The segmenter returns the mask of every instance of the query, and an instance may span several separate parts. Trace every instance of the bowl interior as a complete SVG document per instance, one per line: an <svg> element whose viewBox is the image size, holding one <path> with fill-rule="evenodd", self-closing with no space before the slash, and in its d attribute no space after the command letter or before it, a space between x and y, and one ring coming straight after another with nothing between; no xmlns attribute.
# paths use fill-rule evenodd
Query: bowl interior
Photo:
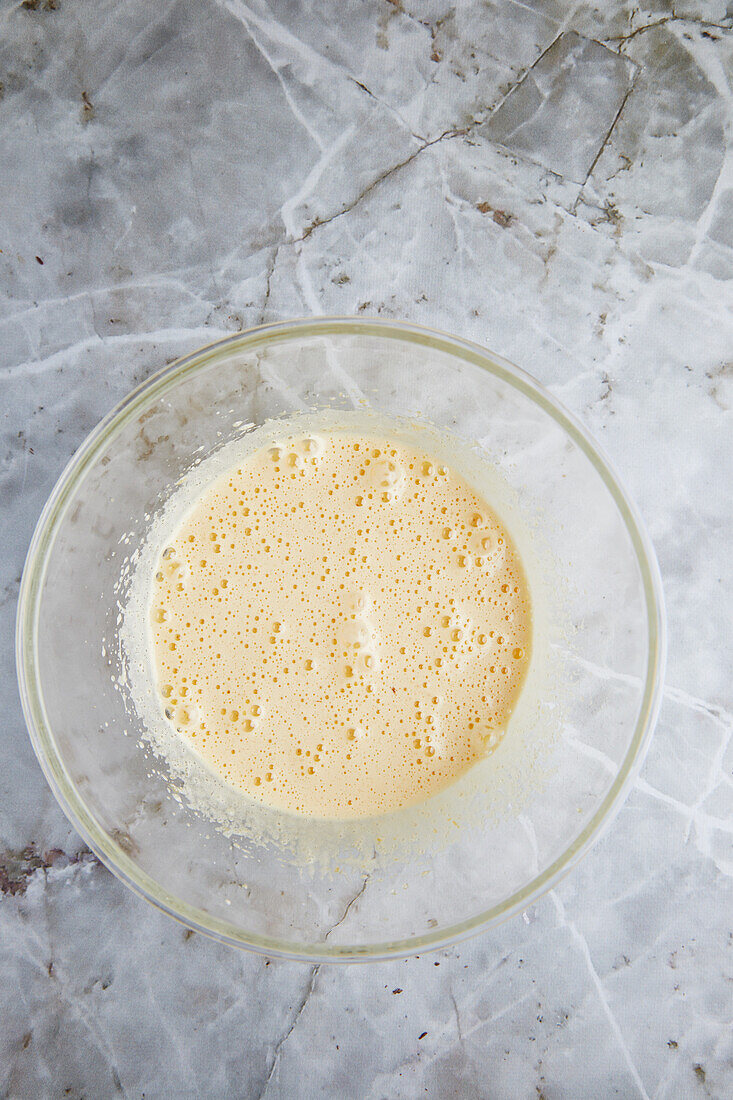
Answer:
<svg viewBox="0 0 733 1100"><path fill-rule="evenodd" d="M104 861L136 890L196 928L263 951L312 958L361 958L403 953L451 940L523 908L571 865L608 821L642 755L657 707L663 645L659 585L653 554L616 479L583 432L532 380L505 362L469 344L412 327L344 319L275 325L228 339L170 366L139 389L97 429L73 459L47 506L31 546L20 598L18 652L22 697L36 752L63 808ZM487 470L497 472L562 590L563 631L544 638L555 680L516 736L515 774L532 778L497 817L490 769L473 790L470 821L431 840L426 818L422 843L396 847L381 858L349 860L337 828L316 837L328 858L305 864L280 846L226 835L192 809L163 764L140 750L141 730L118 684L124 567L192 460L229 444L252 426L312 409L350 410L367 408L391 418L424 420L471 446Z"/></svg>

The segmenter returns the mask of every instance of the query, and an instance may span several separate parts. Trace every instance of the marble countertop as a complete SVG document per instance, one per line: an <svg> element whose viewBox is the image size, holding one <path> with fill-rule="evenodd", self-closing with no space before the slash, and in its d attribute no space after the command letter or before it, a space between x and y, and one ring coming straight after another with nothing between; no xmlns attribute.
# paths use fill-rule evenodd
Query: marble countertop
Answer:
<svg viewBox="0 0 733 1100"><path fill-rule="evenodd" d="M3 519L0 536L0 1097L265 1097L698 1098L733 1096L733 697L731 670L733 410L733 8L720 0L647 1L477 0L202 0L151 5L142 0L0 0L0 497ZM16 694L12 630L23 558L42 504L71 453L103 414L146 374L194 347L263 320L322 313L381 315L426 323L478 340L531 371L592 429L616 464L650 527L664 578L671 634L667 684L658 730L640 777L614 825L574 872L523 916L460 946L409 960L354 967L286 963L243 954L185 930L132 895L86 851L54 802L31 750Z"/></svg>

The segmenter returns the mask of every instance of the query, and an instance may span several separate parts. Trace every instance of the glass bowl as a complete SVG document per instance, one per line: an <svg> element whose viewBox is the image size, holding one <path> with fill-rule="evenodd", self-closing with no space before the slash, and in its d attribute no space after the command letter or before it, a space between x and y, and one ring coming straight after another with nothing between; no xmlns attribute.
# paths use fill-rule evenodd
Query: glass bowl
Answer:
<svg viewBox="0 0 733 1100"><path fill-rule="evenodd" d="M71 460L46 504L31 543L20 591L16 641L20 693L32 743L51 788L68 818L101 860L129 887L191 928L264 954L312 960L369 960L411 954L459 940L523 911L576 863L614 816L644 757L660 702L665 636L661 586L655 557L642 524L610 465L581 425L526 373L476 344L408 324L353 318L330 318L270 324L220 341L167 366L135 390L93 431ZM422 846L394 850L367 867L341 862L337 833L324 834L328 859L304 863L292 853L224 834L189 805L161 762L152 761L119 688L120 575L125 561L196 456L206 455L268 419L321 408L367 408L403 421L419 418L471 446L485 466L499 472L552 566L562 596L563 637L547 645L558 656L547 700L538 700L547 751L532 762L533 780L500 817L491 814L492 788L480 788L464 826L456 813L452 832L427 829Z"/></svg>

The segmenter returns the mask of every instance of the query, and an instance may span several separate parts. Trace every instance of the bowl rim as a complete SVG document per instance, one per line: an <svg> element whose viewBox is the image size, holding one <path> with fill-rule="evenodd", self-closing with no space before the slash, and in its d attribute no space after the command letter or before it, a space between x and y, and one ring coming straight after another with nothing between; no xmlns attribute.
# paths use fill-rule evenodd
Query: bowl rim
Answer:
<svg viewBox="0 0 733 1100"><path fill-rule="evenodd" d="M161 368L132 390L94 428L68 462L44 506L30 543L21 580L16 621L16 664L22 708L33 749L53 793L64 814L101 862L135 893L188 927L218 940L265 955L313 963L332 961L374 961L410 956L464 940L522 912L550 890L579 862L615 818L644 760L661 704L666 653L666 623L661 577L654 549L638 512L625 491L611 462L580 421L525 370L474 342L421 325L382 318L331 316L302 318L259 325L209 343ZM58 753L43 699L37 660L38 621L44 577L59 524L76 489L98 455L136 414L192 373L202 369L224 352L251 350L296 338L335 335L367 335L430 347L488 371L524 394L553 418L591 462L615 502L634 548L644 587L648 634L647 666L642 699L634 732L612 785L583 829L548 867L505 900L465 920L417 936L370 944L329 944L326 939L310 944L250 932L189 904L161 887L99 826L79 794Z"/></svg>

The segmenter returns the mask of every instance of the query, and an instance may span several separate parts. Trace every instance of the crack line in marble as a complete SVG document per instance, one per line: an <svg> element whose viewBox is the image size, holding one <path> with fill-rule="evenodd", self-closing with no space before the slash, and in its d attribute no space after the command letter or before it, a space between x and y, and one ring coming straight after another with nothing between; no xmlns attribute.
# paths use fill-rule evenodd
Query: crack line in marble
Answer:
<svg viewBox="0 0 733 1100"><path fill-rule="evenodd" d="M614 128L638 74L639 66L625 55L614 52L601 42L573 31L563 30L535 61L518 84L509 91L480 128L482 137L519 155L549 171L565 182L585 185ZM606 72L608 88L605 97L599 94L597 86L598 67ZM579 114L579 99L586 105L584 115ZM600 127L605 136L598 146Z"/></svg>
<svg viewBox="0 0 733 1100"><path fill-rule="evenodd" d="M230 330L204 326L191 329L160 329L149 332L139 331L127 334L111 334L88 336L60 350L43 357L6 367L0 369L0 377L14 377L19 373L30 373L39 370L47 370L63 363L66 357L88 349L101 343L106 347L118 347L133 343L162 342L184 340L203 340L205 345L233 334Z"/></svg>
<svg viewBox="0 0 733 1100"><path fill-rule="evenodd" d="M63 999L70 1010L75 1013L87 1031L106 1062L116 1091L126 1098L130 1095L123 1085L119 1073L115 1051L107 1037L102 1033L95 1020L94 1014L85 1010L82 1006L83 1002L81 998L66 990L60 979L58 969L54 968L52 975L59 983ZM170 1033L170 1029L164 1021L162 1021L163 1028Z"/></svg>
<svg viewBox="0 0 733 1100"><path fill-rule="evenodd" d="M189 298L198 299L204 304L210 307L211 303L202 298L196 291L182 281L177 279L176 275L198 275L203 269L202 265L193 265L158 273L152 273L137 280L99 285L53 297L30 300L28 305L14 313L0 316L0 327L32 318L40 309L47 309L106 295L111 296L122 292L140 290L176 289Z"/></svg>
<svg viewBox="0 0 733 1100"><path fill-rule="evenodd" d="M496 1013L479 1020L462 1033L459 1040L458 1035L441 1048L427 1056L410 1055L397 1065L391 1073L393 1078L402 1068L419 1064L422 1069L450 1056L457 1044L465 1047L466 1040L486 1027L494 1025L528 1001L536 999L536 990L532 989L520 997L510 998L508 1003ZM502 958L498 964L482 976L484 980L494 975L508 960L512 953ZM380 1100L384 1100L385 1093L381 1092L377 1094ZM373 1091L368 1095L375 1096Z"/></svg>
<svg viewBox="0 0 733 1100"><path fill-rule="evenodd" d="M310 124L297 105L283 76L281 69L273 60L262 43L253 32L252 27L253 23L266 34L270 34L269 27L263 25L261 20L240 0L218 0L219 5L223 7L243 26L252 42L265 61L280 84L284 97L293 116L310 137L319 150L323 151L324 145L322 137ZM279 41L284 44L284 39Z"/></svg>
<svg viewBox="0 0 733 1100"><path fill-rule="evenodd" d="M54 982L58 997L71 1013L77 1017L107 1063L116 1091L126 1097L128 1093L124 1088L120 1079L115 1052L109 1041L100 1031L94 1021L93 1015L83 1009L81 999L67 989L66 973L56 963L57 953L53 950L48 913L47 895L44 888L44 911L46 915L46 944L42 942L41 937L32 925L26 923L26 931L32 934L43 958L28 956L33 963L44 977ZM77 869L87 870L101 866L91 852L83 850L78 858L72 860L66 865L58 869L60 874L53 878L59 878L70 870L75 873ZM48 884L50 873L57 869L52 866L43 868L46 884ZM35 879L35 871L31 878Z"/></svg>
<svg viewBox="0 0 733 1100"><path fill-rule="evenodd" d="M696 823L699 814L704 813L702 807L706 801L717 787L724 772L723 766L733 731L728 730L727 735L721 736L721 742L713 758L704 787L697 798L689 808L687 827L685 831L685 843L689 840L693 824ZM733 834L733 822L718 826L721 831ZM703 815L710 820L708 814Z"/></svg>
<svg viewBox="0 0 733 1100"><path fill-rule="evenodd" d="M728 731L733 730L733 715L720 706L700 699L672 686L664 685L662 695L679 705L707 715L714 721ZM552 647L564 657L604 680L613 680L636 687L640 686L642 678L600 666L558 646Z"/></svg>
<svg viewBox="0 0 733 1100"><path fill-rule="evenodd" d="M279 253L282 246L279 243L273 251L272 258L267 268L264 298L260 312L258 324L264 324L267 310L271 293L271 283L275 270Z"/></svg>
<svg viewBox="0 0 733 1100"><path fill-rule="evenodd" d="M191 191L197 210L203 232L201 234L205 250L208 255L208 272L211 278L213 287L216 293L217 300L222 300L223 296L217 278L214 253L211 247L211 236L207 229L207 218L197 183L191 148L186 149L186 158L188 163Z"/></svg>
<svg viewBox="0 0 733 1100"><path fill-rule="evenodd" d="M685 834L684 842L688 843L692 825L701 825L705 830L709 827L733 836L733 822L707 814L702 810L700 801L690 806L661 791L642 778L638 778L633 786L642 793L667 805L674 810L690 824ZM698 847L701 853L711 859L709 853ZM716 782L712 789L719 784Z"/></svg>
<svg viewBox="0 0 733 1100"><path fill-rule="evenodd" d="M416 132L412 128L405 118L394 107L371 91L369 87L363 82L344 70L346 79L354 84L372 99L390 113L413 137L417 142L424 142L428 140L426 136Z"/></svg>
<svg viewBox="0 0 733 1100"><path fill-rule="evenodd" d="M287 383L283 379L274 366L271 360L256 351L255 355L257 368L262 380L273 387L279 395L286 398L294 410L307 411L311 408L302 398L300 394Z"/></svg>
<svg viewBox="0 0 733 1100"><path fill-rule="evenodd" d="M663 695L679 705L698 712L706 714L725 729L729 731L733 728L733 715L720 706L705 701L695 697L679 689L666 685L663 690Z"/></svg>
<svg viewBox="0 0 733 1100"><path fill-rule="evenodd" d="M282 1049L289 1039L300 1019L313 992L316 979L320 970L321 964L317 964L311 968L310 979L305 994L300 1003L292 1021L287 1030L275 1046L271 1064L264 1084L259 1094L258 1100L263 1100L278 1066Z"/></svg>
<svg viewBox="0 0 733 1100"><path fill-rule="evenodd" d="M618 766L616 762L600 750L592 746L587 744L578 737L576 732L570 733L566 732L571 728L566 726L562 736L565 743L569 745L582 755L589 759L593 759L612 775L616 775L618 771Z"/></svg>
<svg viewBox="0 0 733 1100"><path fill-rule="evenodd" d="M500 109L508 99L519 87L524 81L532 70L560 40L566 31L566 27L561 27L555 36L534 60L532 64L520 70L515 80L509 87L501 97L498 102L494 104L486 118L482 120L482 124L488 123L491 119Z"/></svg>
<svg viewBox="0 0 733 1100"><path fill-rule="evenodd" d="M145 967L144 972L144 982L153 1010L153 1016L168 1038L171 1046L176 1052L179 1064L184 1070L186 1078L190 1080L194 1076L187 1050L180 1035L176 1034L175 1027L169 1022L170 1017L166 1018L167 1014L160 1008L156 984L152 981L149 969Z"/></svg>
<svg viewBox="0 0 733 1100"><path fill-rule="evenodd" d="M601 145L596 154L581 185L580 190L571 211L574 215L580 202L582 193L593 173L596 166L608 144L615 129L620 119L629 98L633 92L638 76L638 70L637 70L612 122Z"/></svg>
<svg viewBox="0 0 733 1100"><path fill-rule="evenodd" d="M92 94L95 100L106 87L119 70L131 59L132 52L137 43L149 37L152 29L156 29L165 26L169 15L177 6L177 0L171 0L159 14L159 18L151 26L147 24L126 43L126 49L121 59L105 76L101 83L93 87ZM163 42L154 49L139 58L138 65L140 69L165 48L168 42ZM78 17L78 8L75 12L80 34L84 33L83 21Z"/></svg>
<svg viewBox="0 0 733 1100"><path fill-rule="evenodd" d="M461 1020L458 1006L454 991L451 987L449 990L449 994L453 1007L455 1016L458 1041L462 1047L464 1044L464 1040Z"/></svg>
<svg viewBox="0 0 733 1100"><path fill-rule="evenodd" d="M624 43L647 31L670 24L683 23L730 32L733 28L733 22L726 24L712 22L701 17L670 14L661 18L657 21L638 27L624 35L611 36L603 40L604 44L608 42Z"/></svg>
<svg viewBox="0 0 733 1100"><path fill-rule="evenodd" d="M370 875L366 875L361 886L354 896L349 900L345 907L342 915L328 930L324 938L324 943L335 929L341 926L344 922L354 904L361 898L365 891Z"/></svg>
<svg viewBox="0 0 733 1100"><path fill-rule="evenodd" d="M617 1020L611 1008L599 975L593 963L587 941L573 921L568 919L564 904L557 891L554 889L549 892L549 896L555 906L562 925L567 928L577 945L585 962L591 981L596 991L598 998L622 1053L624 1059L642 1100L650 1100L639 1073L624 1038Z"/></svg>
<svg viewBox="0 0 733 1100"><path fill-rule="evenodd" d="M728 140L716 180L704 209L695 222L695 235L685 265L685 269L693 268L697 262L709 232L714 223L721 197L730 192L733 187L733 150ZM674 27L672 32L679 43L714 86L721 100L727 103L728 113L725 123L725 130L730 138L731 122L730 113L733 106L733 91L724 68L719 59L710 51L705 51L708 56L703 60L699 55L699 51L704 48L700 43L691 42ZM719 104L715 101L709 105L710 112L719 108Z"/></svg>
<svg viewBox="0 0 733 1100"><path fill-rule="evenodd" d="M326 218L313 221L305 230L302 235L294 239L293 243L300 243L309 238L315 230L330 224L337 219L349 213L369 194L389 177L410 164L422 153L427 149L443 141L467 135L475 124L459 129L448 129L435 138L423 143L406 158L382 172L355 197L347 206Z"/></svg>
<svg viewBox="0 0 733 1100"><path fill-rule="evenodd" d="M343 73L338 67L326 57L297 37L273 17L270 9L266 7L266 11L271 16L269 20L259 15L242 0L216 0L217 5L227 10L237 22L242 23L249 34L248 23L252 23L275 43L285 48L289 48L296 57L310 65L321 66L330 73Z"/></svg>
<svg viewBox="0 0 733 1100"><path fill-rule="evenodd" d="M466 293L465 266L464 260L466 256L473 259L473 255L459 226L459 220L453 208L466 202L452 192L447 181L444 167L442 163L438 166L444 202L447 209L456 243L457 252L460 259L460 267L461 278L457 280L463 312L466 310Z"/></svg>
<svg viewBox="0 0 733 1100"><path fill-rule="evenodd" d="M240 0L216 0L219 6L225 8L235 19L243 24L252 38L249 23L253 23L274 42L285 49L290 49L293 55L309 65L319 67L332 77L346 80L356 85L387 111L410 134L418 141L427 140L424 136L415 133L409 123L395 107L377 95L362 81L357 78L346 66L333 63L325 54L320 53L291 34L291 32L273 17L269 22L258 16ZM394 14L400 14L429 29L428 24L416 19L409 13L403 10ZM276 71L270 60L266 58L272 69Z"/></svg>
<svg viewBox="0 0 733 1100"><path fill-rule="evenodd" d="M348 143L356 132L356 127L352 122L341 133L335 141L321 151L321 155L306 176L298 190L281 205L279 212L286 232L293 242L303 238L298 236L298 230L294 218L294 213L298 205L302 203L314 193L323 173Z"/></svg>
<svg viewBox="0 0 733 1100"><path fill-rule="evenodd" d="M709 784L709 788L696 803L690 804L682 802L655 787L642 777L637 777L634 781L632 788L671 807L690 824L685 835L685 843L689 838L691 824L700 825L702 829L712 828L733 835L733 823L721 818L705 813L702 809L702 805L719 784L727 778L722 770L722 761L730 739L728 737L716 754L718 774ZM618 770L616 763L600 750L588 745L576 736L564 733L563 740L582 755L599 762L610 774L615 775ZM709 857L709 853L700 849L701 854ZM714 761L711 777L714 773L716 765Z"/></svg>

